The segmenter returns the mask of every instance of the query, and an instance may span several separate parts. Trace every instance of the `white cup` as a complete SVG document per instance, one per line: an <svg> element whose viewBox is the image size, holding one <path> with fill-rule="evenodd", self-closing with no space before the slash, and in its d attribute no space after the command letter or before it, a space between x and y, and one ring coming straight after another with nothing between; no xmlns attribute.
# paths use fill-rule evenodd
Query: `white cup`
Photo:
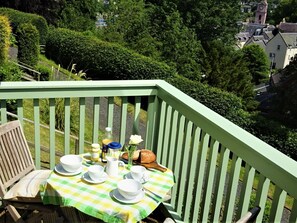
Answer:
<svg viewBox="0 0 297 223"><path fill-rule="evenodd" d="M124 162L120 161L116 158L112 157L106 157L107 160L106 171L107 174L112 177L117 177L118 175L119 166L124 166Z"/></svg>
<svg viewBox="0 0 297 223"><path fill-rule="evenodd" d="M100 180L101 177L104 171L104 167L100 165L93 165L89 167L88 170L89 177L94 181L96 181Z"/></svg>
<svg viewBox="0 0 297 223"><path fill-rule="evenodd" d="M132 166L130 170L132 178L135 180L140 181L145 177L146 168L142 166L138 165L134 165L136 166Z"/></svg>

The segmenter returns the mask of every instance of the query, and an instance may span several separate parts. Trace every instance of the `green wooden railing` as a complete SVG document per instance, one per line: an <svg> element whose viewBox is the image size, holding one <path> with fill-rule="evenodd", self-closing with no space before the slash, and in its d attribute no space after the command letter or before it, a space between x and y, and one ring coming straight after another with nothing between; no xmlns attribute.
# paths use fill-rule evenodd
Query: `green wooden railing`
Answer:
<svg viewBox="0 0 297 223"><path fill-rule="evenodd" d="M42 155L40 148L47 140L50 148L49 167L53 168L57 161L55 154L57 147L55 129L56 98L63 98L65 128L63 138L64 143L63 153L72 153L70 120L72 115L71 104L74 98L78 100L77 111L79 115L78 152L82 153L88 147L85 142L89 135L87 128L91 128L91 141L96 142L100 139L99 131L101 122L116 129L117 140L124 144L132 133L141 134L145 140L144 147L151 149L157 154L158 162L172 169L175 175L176 183L172 190L171 199L165 205L172 215L177 221L190 222L231 222L239 218L248 211L250 205L260 205L262 209L258 217L257 222L267 221L272 222L297 222L297 163L291 159L183 93L166 82L158 80L148 80L144 81L104 81L50 82L0 82L0 117L1 123L9 122L8 109L8 102L14 101L16 106L15 112L19 120L25 125L25 116L27 109L31 111L34 123L32 128L26 135L34 135L34 155L37 168L41 168ZM48 99L49 121L49 133L45 136L41 130L41 109L40 102L44 99ZM134 111L132 115L128 111L130 98L134 99ZM142 107L145 103L147 108L146 119L141 118ZM115 106L115 98L120 99ZM28 105L27 100L34 100Z"/></svg>

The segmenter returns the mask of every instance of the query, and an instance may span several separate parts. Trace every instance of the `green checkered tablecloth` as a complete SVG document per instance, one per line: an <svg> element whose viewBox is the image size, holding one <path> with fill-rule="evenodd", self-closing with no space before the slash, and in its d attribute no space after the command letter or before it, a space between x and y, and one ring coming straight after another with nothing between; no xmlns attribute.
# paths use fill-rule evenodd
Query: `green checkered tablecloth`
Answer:
<svg viewBox="0 0 297 223"><path fill-rule="evenodd" d="M80 211L91 216L101 219L106 222L136 222L148 216L160 203L174 184L174 177L172 171L168 169L165 173L155 170L148 170L149 181L142 185L148 190L148 191L140 202L133 204L120 203L112 195L113 191L117 188L117 184L129 171L124 167L120 167L118 177L114 178L108 177L106 181L100 184L91 184L86 182L82 179L82 175L87 171L87 166L83 166L83 172L74 176L63 176L53 171L50 175L45 184L40 186L40 193L44 204L50 204L75 207Z"/></svg>

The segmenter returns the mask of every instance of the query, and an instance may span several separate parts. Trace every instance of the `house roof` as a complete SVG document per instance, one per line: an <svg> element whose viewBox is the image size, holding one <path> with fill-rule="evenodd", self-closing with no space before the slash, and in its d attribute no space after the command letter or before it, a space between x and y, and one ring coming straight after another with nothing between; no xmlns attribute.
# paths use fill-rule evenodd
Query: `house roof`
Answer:
<svg viewBox="0 0 297 223"><path fill-rule="evenodd" d="M285 43L287 46L288 47L297 48L297 32L295 33L279 33L283 39Z"/></svg>
<svg viewBox="0 0 297 223"><path fill-rule="evenodd" d="M262 33L264 34L263 35L265 39L265 40L269 40L273 38L274 36L272 33L272 31L266 31Z"/></svg>
<svg viewBox="0 0 297 223"><path fill-rule="evenodd" d="M246 42L250 37L249 33L247 32L241 32L237 34L236 35L237 40L239 40L241 42Z"/></svg>
<svg viewBox="0 0 297 223"><path fill-rule="evenodd" d="M268 40L262 35L258 35L260 36L254 36L250 37L250 39L245 43L245 47L246 45L255 44L259 45L263 48L265 48L266 44L266 43Z"/></svg>
<svg viewBox="0 0 297 223"><path fill-rule="evenodd" d="M278 27L282 32L289 33L297 33L297 23L293 23L281 22L278 26Z"/></svg>

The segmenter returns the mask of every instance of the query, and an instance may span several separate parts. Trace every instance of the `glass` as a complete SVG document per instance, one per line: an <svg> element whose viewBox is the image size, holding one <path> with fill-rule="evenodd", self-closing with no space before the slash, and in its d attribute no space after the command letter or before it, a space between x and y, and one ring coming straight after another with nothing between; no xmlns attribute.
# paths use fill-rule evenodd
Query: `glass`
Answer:
<svg viewBox="0 0 297 223"><path fill-rule="evenodd" d="M130 170L133 164L133 157L135 150L136 152L137 146L135 145L130 145L127 147L126 148L128 155L128 160L127 169Z"/></svg>
<svg viewBox="0 0 297 223"><path fill-rule="evenodd" d="M121 154L122 146L120 143L116 142L112 142L108 144L108 151L106 155L106 157L117 158L115 159L119 160Z"/></svg>

